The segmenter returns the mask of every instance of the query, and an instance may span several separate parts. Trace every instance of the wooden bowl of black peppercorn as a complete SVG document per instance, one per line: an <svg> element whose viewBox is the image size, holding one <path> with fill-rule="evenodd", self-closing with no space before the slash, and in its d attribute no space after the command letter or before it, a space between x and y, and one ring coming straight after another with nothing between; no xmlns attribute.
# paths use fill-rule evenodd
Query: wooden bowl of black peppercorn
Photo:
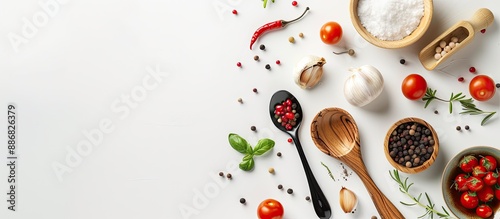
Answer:
<svg viewBox="0 0 500 219"><path fill-rule="evenodd" d="M410 117L399 120L393 124L387 133L384 143L384 149L386 157L390 164L399 171L412 174L420 172L426 169L433 164L438 154L439 148L439 141L436 133L432 126L420 118Z"/></svg>

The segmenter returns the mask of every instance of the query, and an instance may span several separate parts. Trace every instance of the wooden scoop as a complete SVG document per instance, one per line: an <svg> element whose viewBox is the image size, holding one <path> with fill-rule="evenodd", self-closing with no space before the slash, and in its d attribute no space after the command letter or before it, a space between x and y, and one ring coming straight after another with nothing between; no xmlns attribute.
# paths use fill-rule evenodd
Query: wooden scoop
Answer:
<svg viewBox="0 0 500 219"><path fill-rule="evenodd" d="M362 160L360 149L360 143L358 129L354 120L350 114L344 110L339 108L328 108L319 112L312 121L311 128L311 132L312 138L316 146L323 152L343 162L351 168L361 179L368 191L374 203L377 210L382 218L388 219L393 218L405 218L400 212L378 188L370 177Z"/></svg>
<svg viewBox="0 0 500 219"><path fill-rule="evenodd" d="M451 27L439 36L433 41L420 51L419 56L420 61L424 67L428 70L432 70L445 61L455 53L462 48L471 42L475 35L475 33L487 27L493 23L494 17L490 9L482 8L477 10L470 20L471 21L460 21ZM453 36L458 38L459 45L454 48L444 56L437 60L433 57L436 53L435 49L438 47L441 41L445 41L448 44Z"/></svg>

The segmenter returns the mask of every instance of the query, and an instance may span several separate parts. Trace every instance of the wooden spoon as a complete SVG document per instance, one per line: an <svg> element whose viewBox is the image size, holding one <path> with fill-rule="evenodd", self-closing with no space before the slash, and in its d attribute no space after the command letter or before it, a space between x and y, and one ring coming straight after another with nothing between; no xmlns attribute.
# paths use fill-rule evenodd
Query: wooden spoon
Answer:
<svg viewBox="0 0 500 219"><path fill-rule="evenodd" d="M460 21L458 22L443 33L421 50L419 54L419 59L423 66L428 70L432 70L442 63L462 48L471 42L475 35L475 33L487 27L492 24L494 20L494 16L490 10L485 8L479 8L475 13L469 21ZM437 60L434 58L435 52L436 47L438 47L441 41L450 42L452 37L457 37L458 39L459 45L454 48L444 56Z"/></svg>
<svg viewBox="0 0 500 219"><path fill-rule="evenodd" d="M350 114L344 110L339 108L326 108L318 113L313 120L311 124L311 132L312 138L316 146L323 152L343 162L351 168L361 179L368 191L374 203L377 210L382 218L405 218L399 211L381 191L377 187L369 175L363 162L360 150L360 143L358 129L354 120Z"/></svg>

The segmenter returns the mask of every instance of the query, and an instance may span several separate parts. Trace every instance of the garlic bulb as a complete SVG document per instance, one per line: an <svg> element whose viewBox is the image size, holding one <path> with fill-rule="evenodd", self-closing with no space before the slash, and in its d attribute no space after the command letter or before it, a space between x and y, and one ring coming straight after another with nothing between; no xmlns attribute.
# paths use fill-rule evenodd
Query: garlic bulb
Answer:
<svg viewBox="0 0 500 219"><path fill-rule="evenodd" d="M353 74L345 81L344 88L344 95L349 103L355 106L361 107L373 101L377 97L379 96L383 89L384 82L383 78L381 74L375 67L369 65L365 65L358 68L352 68L348 70Z"/></svg>
<svg viewBox="0 0 500 219"><path fill-rule="evenodd" d="M339 197L340 201L339 202L342 209L345 213L349 213L353 211L356 206L357 202L357 198L354 192L344 187L342 187L339 193Z"/></svg>
<svg viewBox="0 0 500 219"><path fill-rule="evenodd" d="M322 67L326 62L325 58L309 55L302 58L296 65L294 69L294 79L296 84L303 89L309 89L313 87L321 80L323 73Z"/></svg>

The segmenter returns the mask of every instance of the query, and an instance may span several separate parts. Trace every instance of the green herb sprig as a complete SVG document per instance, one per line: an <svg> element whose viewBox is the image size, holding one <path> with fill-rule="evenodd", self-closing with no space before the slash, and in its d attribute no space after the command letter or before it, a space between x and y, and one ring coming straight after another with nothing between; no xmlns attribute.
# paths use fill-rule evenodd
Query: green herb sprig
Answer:
<svg viewBox="0 0 500 219"><path fill-rule="evenodd" d="M266 8L268 0L264 0L263 3L263 7ZM271 0L273 4L275 2L276 1L272 0Z"/></svg>
<svg viewBox="0 0 500 219"><path fill-rule="evenodd" d="M232 148L241 153L245 155L242 160L243 161L239 164L239 168L246 171L252 170L255 164L254 156L259 156L265 153L273 148L275 144L273 140L267 138L259 140L254 148L248 143L245 139L238 135L231 132L228 137L229 142Z"/></svg>
<svg viewBox="0 0 500 219"><path fill-rule="evenodd" d="M472 98L468 98L463 94L461 92L456 94L451 93L449 100L443 99L436 96L437 91L427 87L427 91L422 99L425 103L424 108L425 108L434 100L438 100L444 102L449 102L449 113L453 113L453 102L459 102L462 107L462 112L459 114L479 115L483 114L487 114L480 123L483 125L497 113L495 112L488 112L478 109L474 103L474 101Z"/></svg>
<svg viewBox="0 0 500 219"><path fill-rule="evenodd" d="M434 218L434 214L435 214L441 218L453 218L444 207L441 207L444 212L444 213L440 212L435 209L434 210L435 205L431 200L427 193L424 193L427 200L427 205L422 203L420 200L422 196L422 193L419 194L418 197L415 197L409 193L409 190L413 183L408 184L408 177L407 177L403 180L401 180L398 170L392 170L394 171L389 171L389 175L390 173L392 179L397 182L399 186L399 190L410 198L412 199L413 203L408 203L400 201L400 203L406 206L413 206L417 205L426 209L426 212L422 215L417 218L422 218L426 216L432 218Z"/></svg>
<svg viewBox="0 0 500 219"><path fill-rule="evenodd" d="M327 165L322 162L321 161L322 166L324 166L327 170L330 177L335 181L335 179L332 173Z"/></svg>

